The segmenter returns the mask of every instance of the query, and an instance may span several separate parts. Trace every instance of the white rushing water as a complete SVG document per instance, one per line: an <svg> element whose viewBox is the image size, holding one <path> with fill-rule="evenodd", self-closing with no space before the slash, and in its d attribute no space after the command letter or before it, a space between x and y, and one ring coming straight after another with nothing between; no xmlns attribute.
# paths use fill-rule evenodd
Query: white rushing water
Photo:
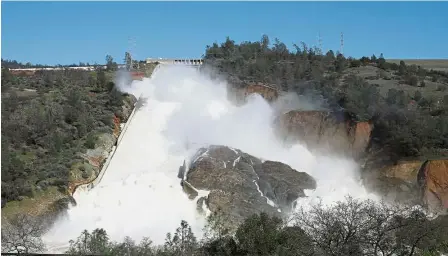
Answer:
<svg viewBox="0 0 448 256"><path fill-rule="evenodd" d="M190 67L162 66L151 78L133 82L130 86L120 86L122 90L143 98L146 102L136 113L104 176L99 185L90 191L80 190L74 195L77 205L69 210L66 218L60 220L44 239L50 249L60 251L66 248L70 239L75 239L85 229L91 231L96 228L104 228L113 240L121 240L127 235L137 241L147 235L157 244L163 243L167 232L174 232L182 220L186 220L192 227L196 235L200 237L205 223L203 216L196 212L196 203L190 200L182 191L177 174L180 165L200 146L211 144L222 144L236 148L261 158L283 162L298 170L307 172L317 180L318 187L314 192L307 191L310 196L307 200L299 200L299 205L307 204L318 197L329 203L342 199L347 194L361 198L370 197L359 183L357 166L352 160L315 155L299 144L287 149L275 138L271 125L275 111L258 95L251 96L248 103L241 107L235 107L227 99L226 83L214 81Z"/></svg>

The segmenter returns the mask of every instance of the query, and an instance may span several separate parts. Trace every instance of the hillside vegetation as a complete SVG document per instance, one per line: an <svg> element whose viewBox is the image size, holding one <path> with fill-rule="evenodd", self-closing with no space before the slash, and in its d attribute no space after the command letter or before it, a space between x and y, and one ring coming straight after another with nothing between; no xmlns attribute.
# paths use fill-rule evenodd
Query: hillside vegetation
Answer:
<svg viewBox="0 0 448 256"><path fill-rule="evenodd" d="M113 81L114 75L111 70L84 71L80 70L36 71L32 74L12 74L7 68L2 68L2 109L1 128L2 158L1 164L2 174L2 217L8 210L19 206L15 202L20 202L21 206L14 211L19 212L24 210L23 205L39 206L45 200L54 201L69 194L69 185L94 176L96 172L86 159L86 151L94 149L106 143L105 138L115 133L117 128L114 120L124 120L123 105L130 101L129 97L115 90ZM4 62L1 66L8 67L9 62Z"/></svg>
<svg viewBox="0 0 448 256"><path fill-rule="evenodd" d="M430 70L432 69L438 71L443 71L448 72L448 60L446 59L407 59L406 62L409 65L415 65L420 66L426 69ZM387 59L387 62L399 64L401 60L395 59Z"/></svg>
<svg viewBox="0 0 448 256"><path fill-rule="evenodd" d="M371 121L374 125L372 139L380 148L387 149L387 153L396 160L408 157L443 157L448 156L448 80L448 73L435 70L428 70L416 65L407 65L403 60L398 63L388 63L383 56L362 57L361 59L348 58L332 51L323 54L317 49L310 48L303 44L290 51L285 44L276 39L272 46L268 37L264 35L259 42L245 42L237 44L229 38L221 44L216 43L206 48L205 62L227 76L229 81L238 88L254 82L272 86L283 92L294 92L320 101L323 96L325 107L331 110L344 110L354 122Z"/></svg>

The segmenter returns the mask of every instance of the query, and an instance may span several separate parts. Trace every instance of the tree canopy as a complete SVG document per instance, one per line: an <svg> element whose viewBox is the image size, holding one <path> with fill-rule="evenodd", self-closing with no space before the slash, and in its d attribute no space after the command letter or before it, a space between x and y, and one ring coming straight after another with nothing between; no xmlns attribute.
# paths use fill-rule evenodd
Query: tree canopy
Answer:
<svg viewBox="0 0 448 256"><path fill-rule="evenodd" d="M225 75L234 86L242 87L251 82L258 82L273 86L282 92L293 92L305 96L322 95L325 100L324 107L333 110L341 108L351 116L354 122L370 121L374 124L373 139L380 147L391 149L387 152L396 158L411 157L448 156L448 113L446 93L436 94L438 98L427 95L423 85L431 80L439 80L441 89L448 85L448 73L439 71L427 70L417 65L406 65L402 60L399 65L387 62L382 54L378 59L375 55L358 59L347 57L337 52L329 51L323 55L320 49L308 47L306 44L294 45L294 50L290 50L276 38L272 44L265 34L259 42L243 42L239 44L228 38L222 44L214 43L206 48L205 63L212 66L219 72ZM373 77L363 77L357 74L360 67L370 67L374 70ZM397 80L406 87L394 85L392 78ZM412 87L420 86L415 93ZM396 88L386 89L390 84ZM385 85L380 87L377 81Z"/></svg>

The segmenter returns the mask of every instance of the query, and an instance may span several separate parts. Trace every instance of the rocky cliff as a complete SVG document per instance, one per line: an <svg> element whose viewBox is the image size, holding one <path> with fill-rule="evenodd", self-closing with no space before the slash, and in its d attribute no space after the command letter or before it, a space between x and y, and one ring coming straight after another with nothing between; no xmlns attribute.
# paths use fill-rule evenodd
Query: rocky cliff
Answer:
<svg viewBox="0 0 448 256"><path fill-rule="evenodd" d="M288 143L294 143L298 141L305 144L311 149L316 149L327 153L336 154L358 158L364 153L369 143L372 129L372 125L367 122L361 122L357 123L353 122L342 112L314 111L307 111L293 110L279 116L274 123L279 136L282 140Z"/></svg>
<svg viewBox="0 0 448 256"><path fill-rule="evenodd" d="M448 159L442 160L430 160L422 161L418 160L408 161L401 161L392 165L387 165L381 168L372 168L368 165L363 172L363 180L366 187L373 191L375 191L389 200L422 205L427 207L430 211L440 213L447 213L448 209Z"/></svg>
<svg viewBox="0 0 448 256"><path fill-rule="evenodd" d="M191 200L198 198L198 207L207 206L208 210L221 214L235 227L247 217L251 215L262 211L279 216L289 212L298 198L305 196L304 189L316 189L316 181L306 173L297 171L285 164L278 162L262 160L239 150L224 146L211 146L199 150L189 165L181 167L179 175L182 179L182 184L185 192L189 194Z"/></svg>
<svg viewBox="0 0 448 256"><path fill-rule="evenodd" d="M387 154L387 149L382 148L374 150L370 149L371 143L371 135L374 128L372 122L353 122L348 115L343 113L324 111L313 111L293 110L286 113L281 113L274 122L276 132L280 139L287 143L295 143L299 141L312 150L355 158L363 166L363 180L367 188L384 196L390 200L425 205L434 212L448 212L448 160L433 160L423 161L419 160L394 162ZM260 84L249 84L239 89L242 98L255 93L260 95L270 102L275 101L281 93L273 87Z"/></svg>
<svg viewBox="0 0 448 256"><path fill-rule="evenodd" d="M419 184L422 190L423 202L428 206L430 210L435 211L444 211L446 214L448 210L448 158L443 160L431 160L425 161L420 169L419 174Z"/></svg>
<svg viewBox="0 0 448 256"><path fill-rule="evenodd" d="M293 110L286 113L280 113L274 123L277 131L280 138L287 143L293 143L300 141L312 149L316 149L330 153L336 153L357 158L361 158L370 142L370 138L373 127L372 123L368 122L353 122L348 115L342 112ZM254 94L258 94L271 103L277 100L282 93L273 86L259 83L246 83L238 89L233 91L239 103L244 103L246 98L250 95Z"/></svg>
<svg viewBox="0 0 448 256"><path fill-rule="evenodd" d="M250 95L254 94L258 94L260 95L269 102L275 101L279 96L279 91L275 87L265 84L260 83L248 82L238 80L234 82L233 86L229 86L228 91L229 89L229 99L234 102L238 105L244 104L246 102L246 98Z"/></svg>
<svg viewBox="0 0 448 256"><path fill-rule="evenodd" d="M242 93L243 93L244 97L247 97L248 95L256 93L259 94L265 99L270 102L274 101L278 98L279 94L278 90L274 87L259 83L250 84L246 86Z"/></svg>

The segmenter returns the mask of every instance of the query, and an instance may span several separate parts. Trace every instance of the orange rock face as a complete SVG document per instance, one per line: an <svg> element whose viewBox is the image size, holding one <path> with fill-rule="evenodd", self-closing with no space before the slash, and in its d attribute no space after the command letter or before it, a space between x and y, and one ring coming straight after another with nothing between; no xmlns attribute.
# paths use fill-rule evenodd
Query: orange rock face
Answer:
<svg viewBox="0 0 448 256"><path fill-rule="evenodd" d="M448 209L448 158L443 160L430 160L424 163L420 172L420 179L422 184L423 192L423 199L425 204L431 209L437 210L440 209Z"/></svg>
<svg viewBox="0 0 448 256"><path fill-rule="evenodd" d="M309 145L316 145L321 142L322 136L326 126L329 127L328 122L332 122L331 117L331 113L327 112L319 111L289 111L283 115L278 119L278 123L280 131L285 136L289 139L297 139ZM340 124L334 123L330 126L332 126L332 132L338 132Z"/></svg>
<svg viewBox="0 0 448 256"><path fill-rule="evenodd" d="M88 160L91 165L95 167L101 167L102 162L106 159L102 156L98 156L100 157L89 157Z"/></svg>
<svg viewBox="0 0 448 256"><path fill-rule="evenodd" d="M355 157L361 156L369 145L371 133L373 129L373 125L369 122L361 122L353 124L346 117L337 118L335 114L327 111L307 111L293 110L277 118L276 123L280 137L286 140L299 140L309 146L332 151L336 150ZM253 94L259 94L270 103L279 98L280 92L274 87L258 83L256 84L249 84L239 91L240 95L244 99Z"/></svg>
<svg viewBox="0 0 448 256"><path fill-rule="evenodd" d="M397 179L402 180L408 183L417 183L417 177L420 169L422 165L422 161L402 161L404 162L400 162L395 165L386 167L380 170L381 173L384 177Z"/></svg>
<svg viewBox="0 0 448 256"><path fill-rule="evenodd" d="M71 182L68 185L68 192L71 196L79 186L91 183L97 177L91 177L93 178L79 180ZM98 169L101 169L102 165L104 162L105 158L101 156L97 157L90 157L87 159L92 166Z"/></svg>
<svg viewBox="0 0 448 256"><path fill-rule="evenodd" d="M115 115L114 116L113 120L114 124L114 135L117 139L118 138L120 131L120 118Z"/></svg>
<svg viewBox="0 0 448 256"><path fill-rule="evenodd" d="M295 110L286 113L281 116L275 121L278 133L284 140L298 140L305 144L309 147L345 155L358 156L363 153L369 144L372 127L368 122L357 123L353 124L341 113L339 118L336 113L325 111L299 111Z"/></svg>
<svg viewBox="0 0 448 256"><path fill-rule="evenodd" d="M87 180L76 182L69 183L68 189L68 193L73 196L74 193L78 187L83 185L88 184L94 181L95 178L94 178L90 180Z"/></svg>
<svg viewBox="0 0 448 256"><path fill-rule="evenodd" d="M17 70L11 69L10 72L15 75L20 76L32 76L37 72L34 70Z"/></svg>
<svg viewBox="0 0 448 256"><path fill-rule="evenodd" d="M364 186L371 191L377 193L388 201L398 202L413 205L422 203L421 198L421 190L418 183L418 174L423 161L417 160L415 161L401 161L393 165L385 166L379 169L371 169L373 170L363 172L364 178Z"/></svg>
<svg viewBox="0 0 448 256"><path fill-rule="evenodd" d="M133 71L135 72L131 72L131 76L132 80L141 80L139 81L143 80L144 76L145 78L145 73L143 72Z"/></svg>
<svg viewBox="0 0 448 256"><path fill-rule="evenodd" d="M401 161L393 165L384 167L378 170L372 170L369 178L365 181L372 184L366 184L370 189L379 193L389 199L393 200L397 200L401 202L408 202L414 204L423 204L429 209L434 212L442 212L448 210L448 159L443 160L433 160L423 161L419 160L411 161Z"/></svg>
<svg viewBox="0 0 448 256"><path fill-rule="evenodd" d="M355 154L357 156L364 153L368 146L370 141L371 135L373 128L373 124L370 122L359 122L354 125L354 133L353 131L351 136L352 144L352 150Z"/></svg>
<svg viewBox="0 0 448 256"><path fill-rule="evenodd" d="M271 102L278 98L279 94L278 90L276 88L269 86L261 84L252 84L247 86L242 90L243 98L246 98L247 96L255 93L260 95L265 99L270 102Z"/></svg>

